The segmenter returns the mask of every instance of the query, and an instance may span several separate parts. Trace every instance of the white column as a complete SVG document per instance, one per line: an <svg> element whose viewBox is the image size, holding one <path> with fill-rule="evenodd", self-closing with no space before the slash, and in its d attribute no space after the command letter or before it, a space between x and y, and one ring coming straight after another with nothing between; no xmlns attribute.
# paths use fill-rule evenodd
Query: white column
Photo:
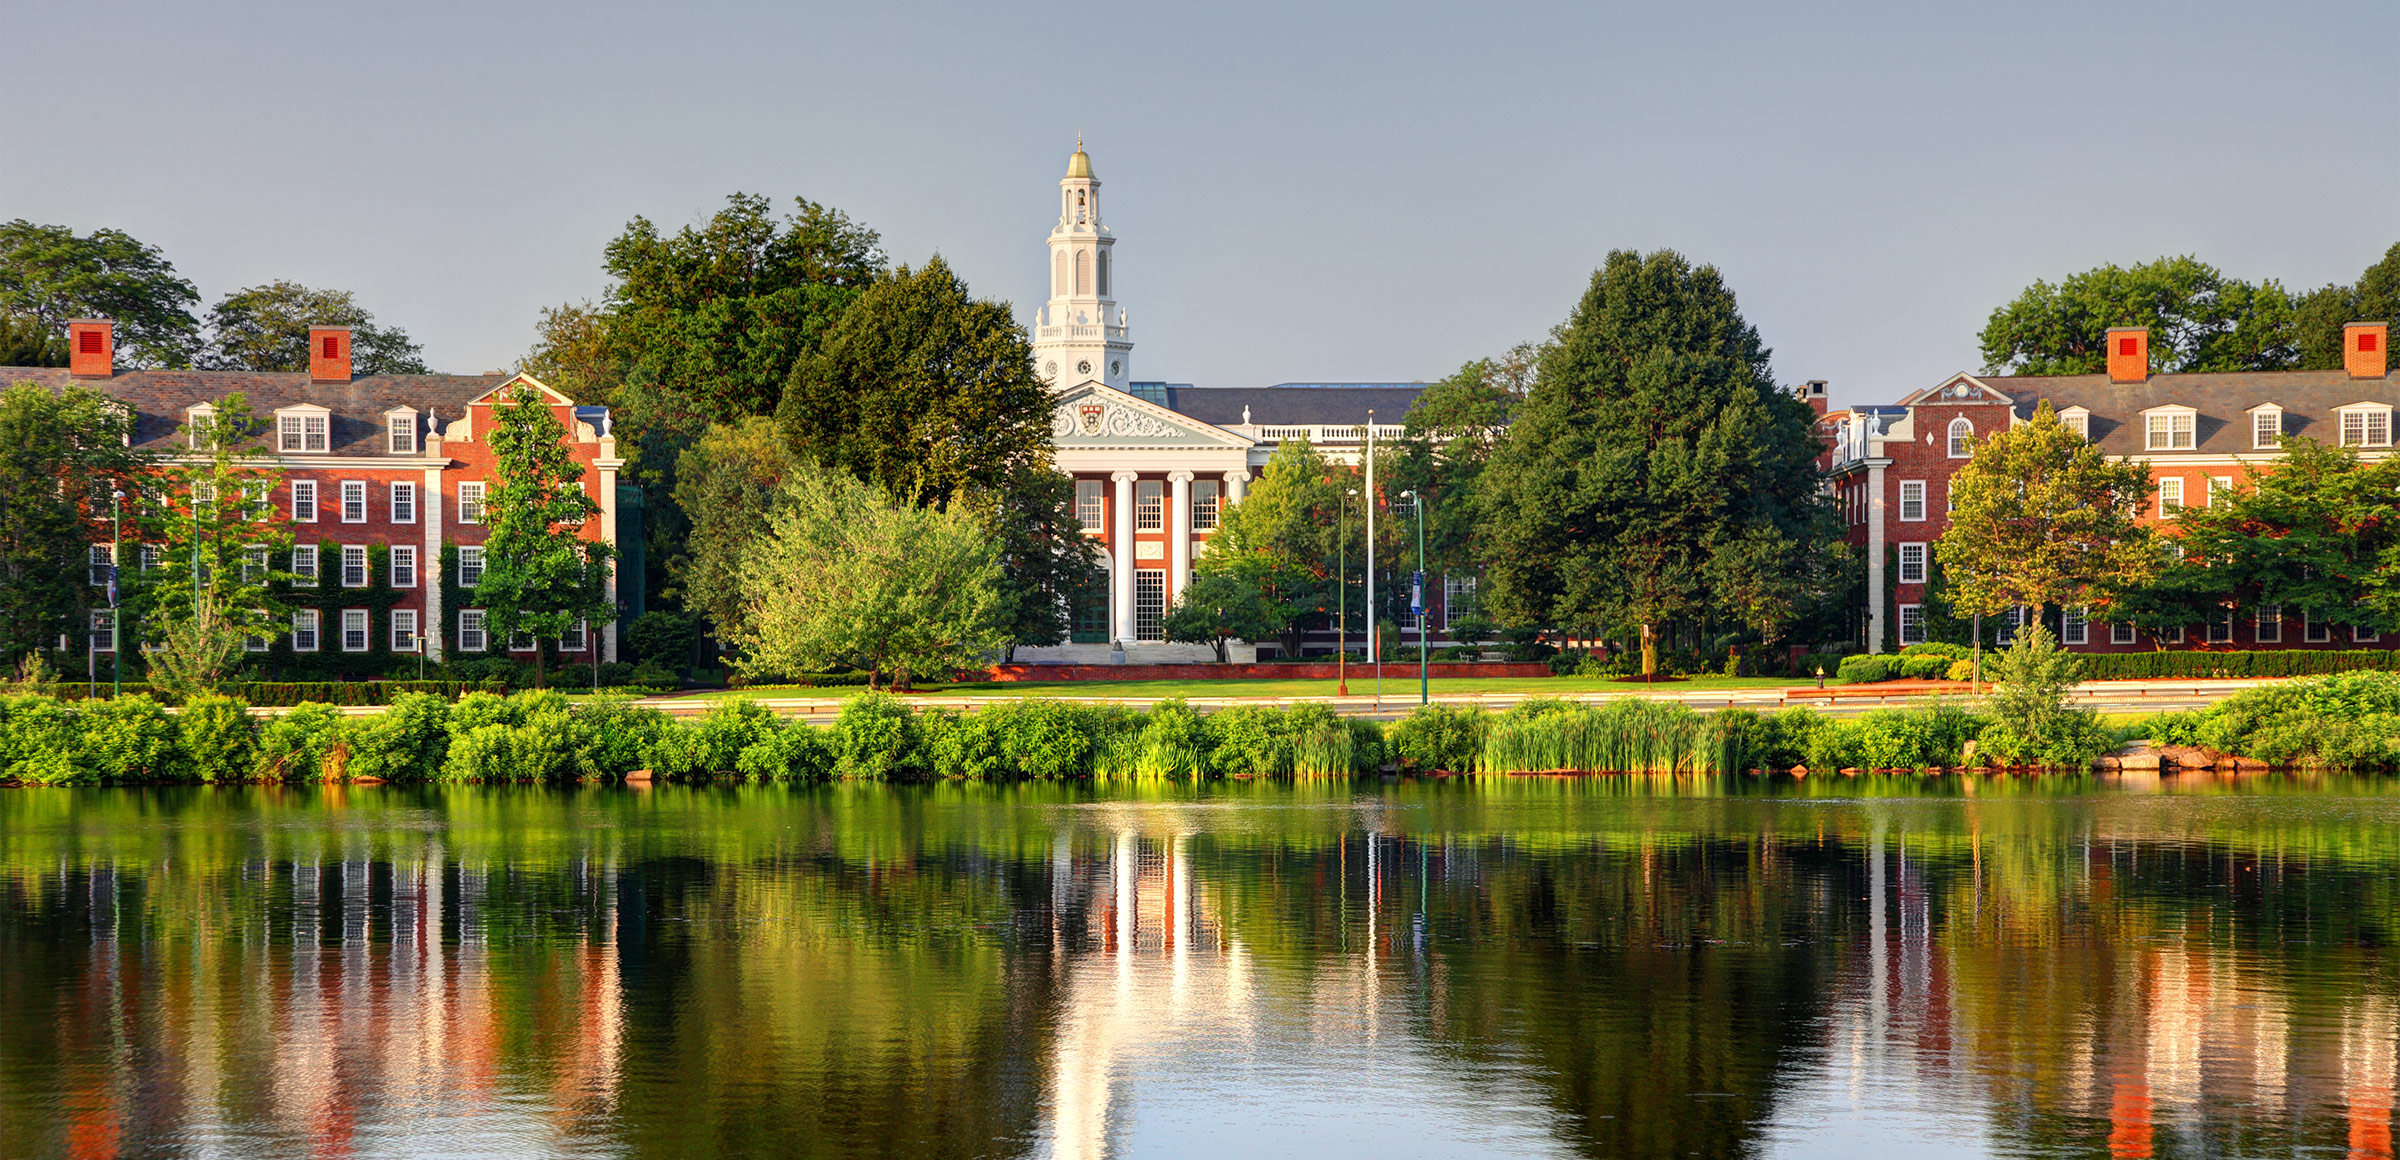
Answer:
<svg viewBox="0 0 2400 1160"><path fill-rule="evenodd" d="M417 514L423 523L423 559L419 562L418 579L424 593L424 613L420 631L427 662L437 664L442 661L445 611L442 599L444 572L442 561L443 533L442 466L431 466L424 469ZM437 439L427 439L428 455L440 455L440 443Z"/></svg>
<svg viewBox="0 0 2400 1160"><path fill-rule="evenodd" d="M592 626L598 635L590 639L602 648L602 660L610 664L619 660L617 603L619 590L619 569L622 563L618 525L617 465L620 461L614 459L614 439L604 436L599 464L599 497L605 542L613 549L604 593L611 610L600 624Z"/></svg>
<svg viewBox="0 0 2400 1160"><path fill-rule="evenodd" d="M1250 472L1244 468L1224 473L1223 477L1226 484L1226 500L1228 504L1238 503L1246 496L1246 484L1251 477Z"/></svg>
<svg viewBox="0 0 2400 1160"><path fill-rule="evenodd" d="M1880 654L1884 649L1886 608L1885 581L1885 492L1884 469L1881 465L1868 468L1867 541L1869 638L1867 652Z"/></svg>
<svg viewBox="0 0 2400 1160"><path fill-rule="evenodd" d="M1134 581L1135 555L1134 532L1134 488L1137 472L1119 471L1110 475L1114 486L1114 506L1113 533L1110 546L1112 562L1111 578L1112 602L1111 639L1115 642L1131 643L1134 638Z"/></svg>
<svg viewBox="0 0 2400 1160"><path fill-rule="evenodd" d="M1170 487L1168 521L1169 549L1168 601L1171 606L1184 587L1191 563L1190 491L1193 472L1177 471L1169 475Z"/></svg>

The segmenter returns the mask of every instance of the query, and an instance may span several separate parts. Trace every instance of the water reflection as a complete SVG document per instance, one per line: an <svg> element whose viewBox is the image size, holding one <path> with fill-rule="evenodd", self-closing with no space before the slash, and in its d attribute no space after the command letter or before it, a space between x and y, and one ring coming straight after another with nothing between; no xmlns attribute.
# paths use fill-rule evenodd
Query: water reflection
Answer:
<svg viewBox="0 0 2400 1160"><path fill-rule="evenodd" d="M1313 1155L2389 1155L2400 992L2385 950L2394 920L2400 797L2385 782L2252 780L2131 792L2102 782L1798 785L1737 779L1701 784L1614 780L1097 791L1050 787L585 790L53 791L0 794L0 1154L17 1155Z"/></svg>

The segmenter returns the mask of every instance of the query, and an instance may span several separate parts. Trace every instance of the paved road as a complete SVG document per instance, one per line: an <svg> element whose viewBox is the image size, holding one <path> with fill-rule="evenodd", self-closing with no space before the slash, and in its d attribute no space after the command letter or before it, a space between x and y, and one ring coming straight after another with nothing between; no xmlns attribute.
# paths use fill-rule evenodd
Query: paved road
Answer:
<svg viewBox="0 0 2400 1160"><path fill-rule="evenodd" d="M1919 703L1932 696L1969 697L1964 686L1925 682L1894 682L1887 685L1852 686L1819 690L1810 688L1590 691L1559 694L1509 693L1444 695L1431 698L1437 703L1506 709L1534 696L1552 696L1587 703L1646 697L1683 703L1701 711L1737 707L1769 712L1802 705L1838 716ZM2151 713L2205 706L2271 679L2087 682L2070 697L2076 705L2110 713ZM1416 697L1387 694L1383 697L1311 697L1187 698L1189 705L1205 710L1244 704L1272 705L1326 704L1342 715L1395 721L1417 706ZM839 697L760 697L757 703L783 714L828 721L846 701ZM924 695L909 697L911 705L969 711L1013 697ZM668 696L643 702L676 717L697 716L715 704L713 700ZM1048 699L1148 709L1162 698L1094 696L1055 696Z"/></svg>

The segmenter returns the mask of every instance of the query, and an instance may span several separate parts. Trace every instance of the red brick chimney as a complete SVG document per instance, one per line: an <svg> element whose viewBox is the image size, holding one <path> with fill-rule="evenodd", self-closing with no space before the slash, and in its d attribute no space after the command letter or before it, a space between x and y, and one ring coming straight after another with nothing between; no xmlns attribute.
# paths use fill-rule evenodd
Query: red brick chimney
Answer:
<svg viewBox="0 0 2400 1160"><path fill-rule="evenodd" d="M72 376L105 378L113 375L113 322L105 319L72 319L67 322L70 372Z"/></svg>
<svg viewBox="0 0 2400 1160"><path fill-rule="evenodd" d="M349 382L352 377L351 327L317 326L310 329L309 335L311 380L317 382Z"/></svg>
<svg viewBox="0 0 2400 1160"><path fill-rule="evenodd" d="M2345 325L2343 343L2346 370L2352 378L2385 378L2388 372L2388 324L2383 322L2354 322Z"/></svg>
<svg viewBox="0 0 2400 1160"><path fill-rule="evenodd" d="M2111 328L2106 332L2107 354L2107 368L2110 380L2116 383L2136 383L2145 381L2149 374L2148 337L2146 328Z"/></svg>
<svg viewBox="0 0 2400 1160"><path fill-rule="evenodd" d="M1827 384L1826 380L1810 380L1804 383L1799 393L1801 398L1810 405L1815 415L1821 418L1827 414L1829 404L1828 399Z"/></svg>

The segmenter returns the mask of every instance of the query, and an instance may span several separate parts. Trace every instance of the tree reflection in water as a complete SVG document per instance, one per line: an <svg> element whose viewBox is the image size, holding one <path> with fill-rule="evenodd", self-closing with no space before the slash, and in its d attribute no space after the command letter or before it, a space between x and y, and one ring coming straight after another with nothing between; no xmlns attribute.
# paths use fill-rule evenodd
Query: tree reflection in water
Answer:
<svg viewBox="0 0 2400 1160"><path fill-rule="evenodd" d="M1056 787L26 791L0 795L0 1154L474 1154L950 1156L1189 1154L1714 1156L1819 1152L2389 1156L2400 987L2384 951L2400 908L2399 793L2379 780L2191 782L2159 794L2099 783L1526 780L1132 789Z"/></svg>

